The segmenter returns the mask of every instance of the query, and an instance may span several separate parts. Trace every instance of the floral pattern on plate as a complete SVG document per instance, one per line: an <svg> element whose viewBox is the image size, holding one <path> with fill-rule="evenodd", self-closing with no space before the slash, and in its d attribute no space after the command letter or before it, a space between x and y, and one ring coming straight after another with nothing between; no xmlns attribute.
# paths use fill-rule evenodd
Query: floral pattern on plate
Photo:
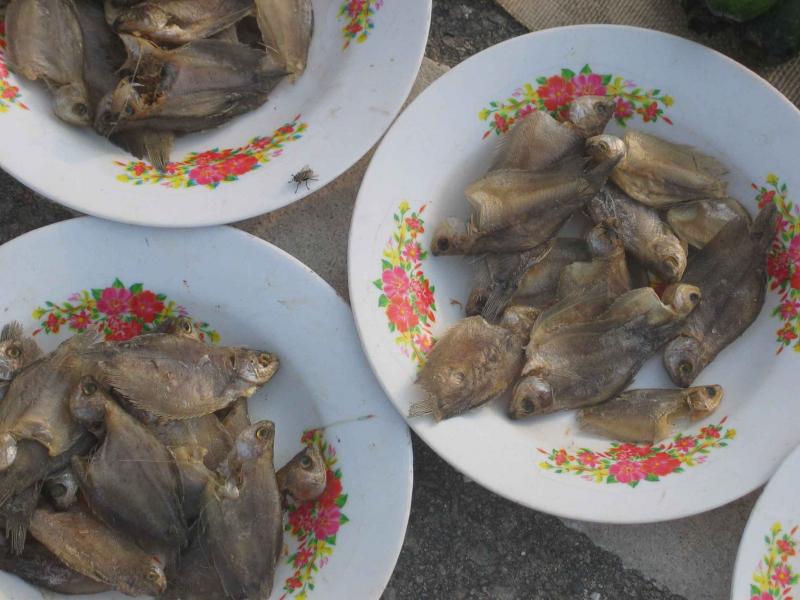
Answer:
<svg viewBox="0 0 800 600"><path fill-rule="evenodd" d="M671 125L673 123L664 111L674 104L674 99L659 89L643 89L632 81L612 74L595 73L587 63L578 73L564 67L559 74L537 77L535 84L527 83L516 89L506 101L493 101L479 112L479 119L488 122L489 128L483 135L484 139L493 133L500 135L508 131L515 121L537 110L543 110L560 120L566 119L569 105L575 97L589 95L608 96L616 99L614 118L622 126L638 115L645 124L661 120Z"/></svg>
<svg viewBox="0 0 800 600"><path fill-rule="evenodd" d="M298 548L288 557L287 562L294 570L293 574L285 580L283 589L284 593L279 599L306 600L310 592L315 589L314 576L326 565L334 550L339 529L350 520L341 511L347 501L348 496L343 491L341 469L335 467L338 461L334 447L325 438L322 429L306 430L301 439L302 443L309 446L314 445L321 451L327 467L327 482L325 491L317 500L306 502L299 505L290 505L288 511L288 520L283 529L298 541Z"/></svg>
<svg viewBox="0 0 800 600"><path fill-rule="evenodd" d="M301 115L296 115L293 120L277 129L269 136L258 136L251 139L246 145L236 148L221 149L216 148L199 153L195 152L189 153L181 162L169 162L162 172L144 161L114 161L115 165L125 170L116 176L119 181L136 185L157 184L174 189L202 186L213 190L223 183L233 182L283 154L286 144L300 139L309 126L300 120Z"/></svg>
<svg viewBox="0 0 800 600"><path fill-rule="evenodd" d="M383 6L384 0L347 0L342 3L338 13L338 17L347 21L342 30L344 40L343 49L347 49L353 41L360 44L366 41L370 33L374 28L374 22L372 18L379 9Z"/></svg>
<svg viewBox="0 0 800 600"><path fill-rule="evenodd" d="M57 334L63 329L77 333L93 331L102 334L107 340L123 341L153 330L166 318L176 316L187 316L187 310L165 295L144 288L143 284L135 283L128 287L118 277L109 287L86 289L71 295L64 302L56 303L49 300L33 311L32 316L40 325L32 334ZM194 321L201 339L217 343L220 335L205 321Z"/></svg>
<svg viewBox="0 0 800 600"><path fill-rule="evenodd" d="M12 104L29 111L29 107L21 101L21 93L19 87L12 84L9 79L10 75L6 62L6 50L7 44L5 30L5 22L0 19L0 113L7 112Z"/></svg>
<svg viewBox="0 0 800 600"><path fill-rule="evenodd" d="M790 531L784 531L782 524L776 521L764 539L767 549L752 576L750 587L751 600L792 600L791 592L793 586L797 584L800 577L793 568L789 560L797 555L798 538L796 534L799 526L795 525Z"/></svg>
<svg viewBox="0 0 800 600"><path fill-rule="evenodd" d="M653 445L641 445L614 442L605 451L595 451L584 447L570 453L564 448L547 451L539 448L539 452L546 455L546 459L538 464L540 468L559 474L574 474L590 482L607 484L622 483L634 488L642 481L659 482L662 478L683 472L687 468L703 464L713 449L726 447L729 441L735 439L736 431L732 428L722 430L727 416L717 424L711 424L701 429L697 435L685 436L679 433L671 441Z"/></svg>
<svg viewBox="0 0 800 600"><path fill-rule="evenodd" d="M431 329L436 317L435 289L424 273L422 264L429 254L422 247L418 238L425 230L422 216L427 206L423 204L418 211L411 211L408 202L403 201L393 216L395 231L385 245L381 261L381 277L373 281L373 285L381 292L377 304L387 315L389 332L397 334L395 341L405 353L420 367L424 365L428 352L433 348L434 340Z"/></svg>
<svg viewBox="0 0 800 600"><path fill-rule="evenodd" d="M783 326L777 330L776 335L779 346L776 353L781 353L784 348L791 346L796 352L800 352L800 280L800 208L788 199L788 189L786 183L781 181L777 175L771 173L767 175L765 185L751 184L757 192L756 201L760 209L772 202L777 206L779 214L776 234L768 260L768 273L770 280L770 289L776 291L780 297L780 303L772 313L783 322Z"/></svg>

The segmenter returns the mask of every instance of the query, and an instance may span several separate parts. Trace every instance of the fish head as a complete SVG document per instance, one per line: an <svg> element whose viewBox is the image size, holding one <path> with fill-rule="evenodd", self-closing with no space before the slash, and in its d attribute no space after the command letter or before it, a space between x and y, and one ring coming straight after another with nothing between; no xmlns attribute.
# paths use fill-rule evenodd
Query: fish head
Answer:
<svg viewBox="0 0 800 600"><path fill-rule="evenodd" d="M167 584L167 580L164 568L156 558L152 558L141 566L142 572L135 574L131 573L132 577L135 575L139 582L148 592L151 596L159 596L166 590Z"/></svg>
<svg viewBox="0 0 800 600"><path fill-rule="evenodd" d="M489 289L485 287L476 287L471 291L464 308L466 315L469 316L480 315L489 297Z"/></svg>
<svg viewBox="0 0 800 600"><path fill-rule="evenodd" d="M304 502L318 498L325 491L327 479L327 467L320 451L316 446L311 445L293 458L287 466L286 483L286 491L298 502Z"/></svg>
<svg viewBox="0 0 800 600"><path fill-rule="evenodd" d="M539 309L530 306L520 305L516 305L508 308L504 311L500 321L500 325L515 333L524 334L529 334L532 327L541 312Z"/></svg>
<svg viewBox="0 0 800 600"><path fill-rule="evenodd" d="M87 93L85 86L81 83L72 83L59 87L55 92L53 98L53 109L57 116L64 121L73 125L84 127L85 126L90 126L92 122L92 115Z"/></svg>
<svg viewBox="0 0 800 600"><path fill-rule="evenodd" d="M661 271L660 276L667 281L679 281L681 278L687 266L687 257L686 253L676 239L666 239L655 243L654 250L658 259Z"/></svg>
<svg viewBox="0 0 800 600"><path fill-rule="evenodd" d="M434 232L431 247L432 255L445 255L458 253L461 238L467 234L466 224L455 218L447 218L441 222Z"/></svg>
<svg viewBox="0 0 800 600"><path fill-rule="evenodd" d="M591 228L586 235L586 243L592 256L599 257L611 255L613 252L623 250L622 241L614 228L608 224L600 223Z"/></svg>
<svg viewBox="0 0 800 600"><path fill-rule="evenodd" d="M238 459L242 461L257 458L263 455L266 449L270 449L274 446L275 426L273 422L267 420L263 420L255 423L241 432L237 438L234 446L234 450Z"/></svg>
<svg viewBox="0 0 800 600"><path fill-rule="evenodd" d="M138 5L134 5L119 13L113 24L113 29L119 33L136 34L156 32L166 29L170 24L171 15L160 7L154 2L144 2Z"/></svg>
<svg viewBox="0 0 800 600"><path fill-rule="evenodd" d="M702 296L700 289L696 286L683 283L669 285L663 293L661 298L663 303L670 306L680 316L684 317L689 315L701 302Z"/></svg>
<svg viewBox="0 0 800 600"><path fill-rule="evenodd" d="M614 114L615 108L615 99L603 96L582 96L575 99L570 106L568 119L574 125L582 131L586 137L596 136L602 134L606 126Z"/></svg>
<svg viewBox="0 0 800 600"><path fill-rule="evenodd" d="M43 487L45 493L50 499L54 506L58 510L66 510L76 502L79 490L79 484L72 470L69 469L45 480Z"/></svg>
<svg viewBox="0 0 800 600"><path fill-rule="evenodd" d="M106 413L106 402L113 402L107 391L102 389L94 377L88 375L82 377L72 391L69 398L69 409L75 420L94 432L104 421Z"/></svg>
<svg viewBox="0 0 800 600"><path fill-rule="evenodd" d="M93 124L96 131L102 135L109 136L113 133L122 121L133 118L144 109L144 103L136 89L129 79L125 78L118 83L116 88L102 97L97 106Z"/></svg>
<svg viewBox="0 0 800 600"><path fill-rule="evenodd" d="M548 382L536 376L530 375L521 379L515 386L508 407L508 416L512 419L516 420L525 418L535 414L549 413L554 403L552 388Z"/></svg>
<svg viewBox="0 0 800 600"><path fill-rule="evenodd" d="M687 402L690 408L692 417L694 419L704 418L712 413L717 409L723 398L724 394L723 388L719 385L709 385L690 388L687 392Z"/></svg>
<svg viewBox="0 0 800 600"><path fill-rule="evenodd" d="M3 471L11 466L15 462L17 454L17 442L12 433L6 432L0 435L0 471Z"/></svg>
<svg viewBox="0 0 800 600"><path fill-rule="evenodd" d="M701 362L702 351L699 341L691 336L682 335L675 338L665 348L663 357L664 365L672 381L678 386L689 387L703 366Z"/></svg>
<svg viewBox="0 0 800 600"><path fill-rule="evenodd" d="M158 332L184 337L198 341L202 341L199 331L190 317L183 316L171 317L164 320L158 328Z"/></svg>
<svg viewBox="0 0 800 600"><path fill-rule="evenodd" d="M234 354L233 363L238 377L243 380L254 385L258 386L266 384L275 374L278 371L280 363L278 357L274 354L267 352L256 351L245 349L235 349Z"/></svg>
<svg viewBox="0 0 800 600"><path fill-rule="evenodd" d="M626 151L625 141L615 136L607 134L603 134L588 138L585 145L585 148L590 157L596 162L600 163L608 161L615 163L622 159L625 155Z"/></svg>

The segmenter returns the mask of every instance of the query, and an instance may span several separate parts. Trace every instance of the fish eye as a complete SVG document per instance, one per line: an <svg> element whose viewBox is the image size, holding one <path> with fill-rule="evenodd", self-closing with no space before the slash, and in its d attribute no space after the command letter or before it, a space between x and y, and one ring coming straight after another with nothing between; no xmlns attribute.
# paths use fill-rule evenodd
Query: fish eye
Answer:
<svg viewBox="0 0 800 600"><path fill-rule="evenodd" d="M526 398L522 403L523 410L528 414L533 413L535 410L535 406L533 402L530 398Z"/></svg>
<svg viewBox="0 0 800 600"><path fill-rule="evenodd" d="M463 383L465 378L465 374L463 372L457 371L453 373L452 373L451 377L454 382L459 385Z"/></svg>
<svg viewBox="0 0 800 600"><path fill-rule="evenodd" d="M123 110L123 111L126 116L130 116L134 114L134 108L130 104L126 104Z"/></svg>
<svg viewBox="0 0 800 600"><path fill-rule="evenodd" d="M10 345L6 350L6 355L10 358L15 359L21 357L21 349L15 345Z"/></svg>
<svg viewBox="0 0 800 600"><path fill-rule="evenodd" d="M596 109L598 113L604 114L608 112L608 107L603 103L601 103L597 105Z"/></svg>
<svg viewBox="0 0 800 600"><path fill-rule="evenodd" d="M268 367L272 362L272 357L267 353L261 353L258 357L258 363L263 367Z"/></svg>
<svg viewBox="0 0 800 600"><path fill-rule="evenodd" d="M149 581L154 582L159 582L161 579L161 573L157 567L151 567L148 571L146 576Z"/></svg>
<svg viewBox="0 0 800 600"><path fill-rule="evenodd" d="M601 151L605 152L609 151L610 148L608 143L604 141L600 141L599 143L598 141L598 146Z"/></svg>
<svg viewBox="0 0 800 600"><path fill-rule="evenodd" d="M88 115L88 107L83 103L75 103L72 108L73 113L80 117Z"/></svg>
<svg viewBox="0 0 800 600"><path fill-rule="evenodd" d="M90 396L96 393L98 388L96 384L92 381L86 381L81 386L81 390L82 394L86 396Z"/></svg>
<svg viewBox="0 0 800 600"><path fill-rule="evenodd" d="M694 304L698 303L700 300L700 296L699 294L695 292L691 292L689 295L689 300Z"/></svg>
<svg viewBox="0 0 800 600"><path fill-rule="evenodd" d="M437 241L437 245L440 251L446 251L448 250L450 245L448 240L445 238L441 238Z"/></svg>
<svg viewBox="0 0 800 600"><path fill-rule="evenodd" d="M255 435L256 438L263 441L268 439L270 434L268 426L261 426L256 430Z"/></svg>
<svg viewBox="0 0 800 600"><path fill-rule="evenodd" d="M59 498L65 495L67 491L66 487L62 484L54 484L50 490L50 495L54 498Z"/></svg>
<svg viewBox="0 0 800 600"><path fill-rule="evenodd" d="M714 396L716 393L716 388L715 388L711 386L707 386L705 389L706 394L710 396Z"/></svg>
<svg viewBox="0 0 800 600"><path fill-rule="evenodd" d="M693 370L691 363L687 361L681 361L678 366L679 371L682 375L687 376L691 374Z"/></svg>
<svg viewBox="0 0 800 600"><path fill-rule="evenodd" d="M191 333L193 328L192 323L187 320L182 320L181 324L180 325L181 329L186 333Z"/></svg>
<svg viewBox="0 0 800 600"><path fill-rule="evenodd" d="M312 461L311 460L308 456L305 455L301 457L300 462L300 466L304 469L310 469L312 465Z"/></svg>

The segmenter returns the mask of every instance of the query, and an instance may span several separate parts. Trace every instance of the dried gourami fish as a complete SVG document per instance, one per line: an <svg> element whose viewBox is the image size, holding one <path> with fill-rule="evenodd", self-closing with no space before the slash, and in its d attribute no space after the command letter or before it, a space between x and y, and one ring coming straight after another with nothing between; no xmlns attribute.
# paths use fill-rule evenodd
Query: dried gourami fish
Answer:
<svg viewBox="0 0 800 600"><path fill-rule="evenodd" d="M245 429L251 425L246 398L241 398L233 403L227 413L222 420L222 424L232 439L234 439Z"/></svg>
<svg viewBox="0 0 800 600"><path fill-rule="evenodd" d="M518 120L507 134L499 139L496 159L491 170L508 168L536 171L547 169L567 157L581 155L585 140L590 137L601 134L614 112L614 99L600 96L582 96L573 101L569 108L568 119L562 123L546 112L537 110Z"/></svg>
<svg viewBox="0 0 800 600"><path fill-rule="evenodd" d="M657 211L634 200L611 183L605 187L601 192L586 204L590 217L597 223L604 223L615 229L620 237L626 249L645 267L657 275L665 282L671 283L679 281L685 269L687 260L686 251L680 241L664 223Z"/></svg>
<svg viewBox="0 0 800 600"><path fill-rule="evenodd" d="M83 47L81 30L72 4L64 0L13 0L7 8L5 18L7 45L7 60L14 70L25 78L33 80L41 79L54 90L53 109L59 118L73 125L86 126L92 122L87 90L83 78Z"/></svg>
<svg viewBox="0 0 800 600"><path fill-rule="evenodd" d="M522 378L516 384L508 410L509 417L515 419L601 403L622 391L649 357L675 335L687 317L700 301L700 289L684 284L674 284L664 292L663 303L651 288L641 288L630 291L617 298L605 312L593 320L553 327L544 335L540 332L532 331Z"/></svg>
<svg viewBox="0 0 800 600"><path fill-rule="evenodd" d="M252 0L159 0L136 3L118 14L113 24L115 30L149 39L159 44L182 45L198 39L210 37L219 32L230 27L253 10Z"/></svg>
<svg viewBox="0 0 800 600"><path fill-rule="evenodd" d="M222 488L212 481L206 486L203 502L201 542L215 568L227 596L233 598L267 598L271 594L276 567L283 548L283 530L280 493L273 462L275 424L268 421L259 421L241 433L237 439L227 463L228 478Z"/></svg>
<svg viewBox="0 0 800 600"><path fill-rule="evenodd" d="M30 527L31 535L50 551L70 569L125 594L133 596L157 596L166 589L166 578L162 567L157 559L148 555L125 537L102 524L77 505L67 512L56 512L44 507L35 510Z"/></svg>
<svg viewBox="0 0 800 600"><path fill-rule="evenodd" d="M248 398L260 387L270 380L278 370L279 362L275 355L243 348L211 346L189 338L168 334L149 334L132 340L104 347L98 365L105 381L134 406L163 419L182 419L202 416L221 410L242 397Z"/></svg>
<svg viewBox="0 0 800 600"><path fill-rule="evenodd" d="M22 368L38 359L41 354L39 347L32 339L24 336L21 324L16 320L5 325L0 332L0 401L4 396L7 388L13 378Z"/></svg>
<svg viewBox="0 0 800 600"><path fill-rule="evenodd" d="M313 9L311 0L255 0L256 18L267 50L286 64L290 73L295 77L299 76L305 71L314 23Z"/></svg>
<svg viewBox="0 0 800 600"><path fill-rule="evenodd" d="M317 447L312 445L305 448L297 454L283 467L277 473L278 486L282 494L291 496L295 502L300 503L310 501L319 497L325 490L327 479L327 467L321 453Z"/></svg>
<svg viewBox="0 0 800 600"><path fill-rule="evenodd" d="M634 199L649 206L660 209L682 202L712 197L723 198L727 196L727 183L721 178L729 171L719 161L687 145L675 144L652 135L637 131L628 131L624 137L624 156L611 174L611 180ZM617 152L617 137L602 135L588 141L587 148L593 157L602 158Z"/></svg>
<svg viewBox="0 0 800 600"><path fill-rule="evenodd" d="M190 317L182 316L180 317L172 317L164 319L153 331L155 333L166 333L181 336L198 341L203 341L200 330L195 325L193 321Z"/></svg>
<svg viewBox="0 0 800 600"><path fill-rule="evenodd" d="M529 307L511 307L506 311L499 325L490 324L480 316L466 318L453 325L436 343L418 377L418 382L424 391L424 397L411 405L409 416L431 415L438 421L455 416L482 405L503 393L513 382L519 373L523 358L522 351L538 311Z"/></svg>
<svg viewBox="0 0 800 600"><path fill-rule="evenodd" d="M655 444L671 435L674 421L688 416L694 419L704 418L714 412L723 398L723 390L718 384L684 389L643 389L629 390L602 404L581 409L577 414L578 422L582 430L600 434L616 440L634 443L638 442Z"/></svg>
<svg viewBox="0 0 800 600"><path fill-rule="evenodd" d="M684 203L671 208L666 212L666 219L677 236L686 243L694 248L701 249L729 222L735 219L742 219L749 225L752 221L750 214L738 201L732 198L725 198L719 199L714 198Z"/></svg>
<svg viewBox="0 0 800 600"><path fill-rule="evenodd" d="M187 538L187 527L181 505L181 485L180 476L171 453L143 425L117 405L91 378L85 378L81 384L81 394L71 400L72 414L90 429L103 432L103 442L89 458L74 457L72 466L83 494L92 510L103 522L137 541L143 548L174 551L185 545Z"/></svg>
<svg viewBox="0 0 800 600"><path fill-rule="evenodd" d="M704 299L697 311L690 316L675 339L668 344L664 351L664 365L674 384L684 387L689 386L706 366L727 346L734 341L750 326L760 313L765 300L767 277L767 256L776 230L777 210L773 204L762 210L750 228L742 218L730 222L701 250L691 259L683 280L701 286L704 291Z"/></svg>
<svg viewBox="0 0 800 600"><path fill-rule="evenodd" d="M209 469L214 469L226 458L235 438L231 436L217 417L213 413L199 417L163 422L157 421L145 424L156 438L169 449L173 449L184 446L201 448L205 450L205 463Z"/></svg>
<svg viewBox="0 0 800 600"><path fill-rule="evenodd" d="M593 256L591 261L576 261L564 268L558 281L557 296L560 299L571 297L591 295L596 292L611 298L616 298L631 289L631 280L628 270L625 252L621 241L614 230L604 225L597 225L588 232L586 244Z"/></svg>
<svg viewBox="0 0 800 600"><path fill-rule="evenodd" d="M0 570L13 574L32 584L48 590L63 594L73 595L78 594L92 594L107 591L109 586L91 579L71 569L40 543L34 540L27 540L23 553L19 556L13 555L6 541L0 536Z"/></svg>
<svg viewBox="0 0 800 600"><path fill-rule="evenodd" d="M179 472L182 486L182 504L184 516L187 522L191 522L201 514L204 490L210 480L216 480L216 474L206 466L205 461L206 452L204 448L196 447L179 447L171 450Z"/></svg>

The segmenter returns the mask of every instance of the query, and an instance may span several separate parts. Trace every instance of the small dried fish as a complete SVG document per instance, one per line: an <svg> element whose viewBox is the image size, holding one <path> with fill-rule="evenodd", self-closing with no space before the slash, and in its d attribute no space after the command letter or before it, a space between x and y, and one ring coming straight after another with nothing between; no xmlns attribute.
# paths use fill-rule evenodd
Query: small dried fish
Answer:
<svg viewBox="0 0 800 600"><path fill-rule="evenodd" d="M163 444L169 449L173 450L180 447L201 448L205 450L205 464L210 469L215 469L225 459L233 444L234 439L214 414L210 414L199 417L162 422L156 420L145 423L148 430Z"/></svg>
<svg viewBox="0 0 800 600"><path fill-rule="evenodd" d="M241 398L233 403L225 415L222 420L222 424L232 439L236 439L240 433L251 425L246 398Z"/></svg>
<svg viewBox="0 0 800 600"><path fill-rule="evenodd" d="M504 314L500 324L494 326L479 316L466 318L453 325L435 344L419 374L418 381L424 392L424 397L411 405L409 416L431 415L437 421L455 416L482 405L503 393L513 382L520 372L523 356L522 351L538 311L529 307L510 307Z"/></svg>
<svg viewBox="0 0 800 600"><path fill-rule="evenodd" d="M205 461L206 454L205 448L196 447L179 447L171 450L180 475L183 494L183 500L182 505L185 518L190 523L201 514L203 503L203 494L206 486L210 480L216 480L216 474L206 466Z"/></svg>
<svg viewBox="0 0 800 600"><path fill-rule="evenodd" d="M580 409L577 414L578 422L582 430L600 434L616 440L634 443L638 442L655 444L671 435L673 423L682 417L703 418L714 412L723 398L723 390L718 384L677 390L673 389L645 389L629 390L610 400L599 405Z"/></svg>
<svg viewBox="0 0 800 600"><path fill-rule="evenodd" d="M79 594L92 594L107 591L109 586L91 579L69 568L41 544L33 539L27 541L23 553L19 556L13 555L6 541L0 535L0 570L11 573L36 586L62 594L74 595Z"/></svg>
<svg viewBox="0 0 800 600"><path fill-rule="evenodd" d="M509 417L515 419L601 403L622 391L649 357L675 335L687 317L700 302L700 290L692 285L674 284L664 292L663 303L651 288L641 288L630 291L617 298L605 312L592 321L567 324L562 322L555 327L547 322L552 316L548 314L541 327L534 325L527 349L523 377L516 384L508 410Z"/></svg>
<svg viewBox="0 0 800 600"><path fill-rule="evenodd" d="M273 462L275 424L268 421L258 421L239 435L226 465L229 475L223 487L219 487L216 482L210 481L204 493L204 509L200 517L203 525L201 542L215 568L227 596L233 598L268 598L272 590L275 570L283 547L283 529L280 494ZM253 523L260 524L255 529Z"/></svg>
<svg viewBox="0 0 800 600"><path fill-rule="evenodd" d="M203 341L201 337L201 332L197 328L191 318L183 316L179 317L170 317L161 322L153 331L155 333L166 333L181 336L198 341Z"/></svg>
<svg viewBox="0 0 800 600"><path fill-rule="evenodd" d="M727 183L720 178L729 171L719 161L687 145L675 144L652 135L637 131L628 131L623 138L624 157L612 172L610 178L631 197L644 204L659 209L683 202L711 197L726 198ZM596 158L602 158L619 153L619 138L603 134L586 143L589 153Z"/></svg>
<svg viewBox="0 0 800 600"><path fill-rule="evenodd" d="M613 184L609 184L601 192L586 204L590 217L597 223L604 223L615 229L619 235L626 249L644 266L660 277L664 282L671 283L679 281L686 267L687 255L680 241L664 223L656 210L633 200Z"/></svg>
<svg viewBox="0 0 800 600"><path fill-rule="evenodd" d="M30 338L24 337L21 323L14 321L5 325L0 332L0 400L2 400L9 384L18 371L39 358L41 352L37 344Z"/></svg>
<svg viewBox="0 0 800 600"><path fill-rule="evenodd" d="M701 250L728 222L741 217L748 225L753 221L746 209L736 200L732 198L717 199L713 198L684 203L670 208L666 214L666 219L677 236L687 244Z"/></svg>
<svg viewBox="0 0 800 600"><path fill-rule="evenodd" d="M314 23L314 16L311 0L255 0L256 16L259 28L268 51L286 64L290 73L295 77L301 75L305 70L310 46Z"/></svg>
<svg viewBox="0 0 800 600"><path fill-rule="evenodd" d="M704 291L704 300L680 330L679 335L667 345L664 351L664 365L673 382L682 387L688 387L706 366L726 347L740 336L758 316L765 302L767 277L767 257L776 229L778 215L776 207L772 204L762 210L751 227L741 218L730 222L701 250L691 259L683 280L701 286Z"/></svg>
<svg viewBox="0 0 800 600"><path fill-rule="evenodd" d="M66 512L55 512L48 508L41 507L35 511L30 526L31 534L70 569L125 594L133 596L157 596L166 589L166 579L163 569L157 559L147 555L132 542L102 524L77 505Z"/></svg>
<svg viewBox="0 0 800 600"><path fill-rule="evenodd" d="M151 0L134 4L118 14L113 24L114 29L121 33L126 33L146 38L162 45L183 45L195 40L209 37L233 25L252 11L252 0Z"/></svg>
<svg viewBox="0 0 800 600"><path fill-rule="evenodd" d="M85 378L81 385L82 394L71 399L71 410L76 417L94 431L104 430L104 437L100 446L90 458L75 457L71 463L83 494L94 514L111 527L135 539L140 546L147 549L175 551L185 545L188 535L181 504L182 494L180 476L172 455L143 425L123 410L91 378Z"/></svg>
<svg viewBox="0 0 800 600"><path fill-rule="evenodd" d="M57 116L69 124L84 126L91 124L91 113L87 90L83 80L83 49L81 29L72 3L61 0L12 0L6 10L5 22L7 35L7 59L10 66L19 74L28 79L34 80L41 79L54 90L53 108Z"/></svg>
<svg viewBox="0 0 800 600"><path fill-rule="evenodd" d="M5 537L10 543L11 552L17 556L21 555L24 549L30 520L38 502L41 489L41 482L37 482L16 494L5 503L0 511L0 521L5 522Z"/></svg>
<svg viewBox="0 0 800 600"><path fill-rule="evenodd" d="M498 139L497 157L491 169L523 169L533 171L540 171L551 167L567 157L581 155L586 138L601 134L614 112L614 99L600 96L583 96L576 99L570 106L568 120L560 123L548 113L543 111L535 111L517 121L506 135Z"/></svg>
<svg viewBox="0 0 800 600"><path fill-rule="evenodd" d="M160 418L176 420L202 416L223 409L240 398L247 398L272 378L280 366L276 355L242 348L211 346L186 337L167 334L147 334L126 342L103 345L98 366L108 384L137 408L144 410Z"/></svg>
<svg viewBox="0 0 800 600"><path fill-rule="evenodd" d="M278 486L282 494L291 496L295 502L300 503L314 500L320 496L325 490L327 478L327 467L320 451L316 446L310 445L297 454L283 467L277 473Z"/></svg>
<svg viewBox="0 0 800 600"><path fill-rule="evenodd" d="M598 293L611 298L616 298L631 289L631 281L627 266L626 255L621 241L614 230L602 224L591 229L587 235L587 246L593 256L592 261L576 261L564 268L558 281L557 298L562 299L570 297L585 296Z"/></svg>

